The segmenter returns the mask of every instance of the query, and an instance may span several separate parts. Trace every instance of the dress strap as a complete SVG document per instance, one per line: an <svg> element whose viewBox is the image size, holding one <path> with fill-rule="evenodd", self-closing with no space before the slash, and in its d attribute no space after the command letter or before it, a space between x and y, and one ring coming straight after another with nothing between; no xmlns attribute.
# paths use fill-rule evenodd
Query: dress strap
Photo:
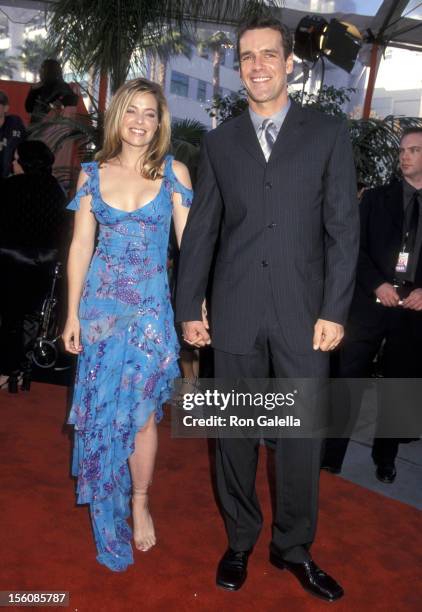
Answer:
<svg viewBox="0 0 422 612"><path fill-rule="evenodd" d="M87 174L88 178L85 182L79 189L72 200L70 202L66 209L75 211L79 210L80 206L80 199L85 196L90 195L94 196L98 185L98 163L94 161L91 162L81 163L81 169ZM92 209L92 203L91 206Z"/></svg>
<svg viewBox="0 0 422 612"><path fill-rule="evenodd" d="M184 186L179 180L176 176L173 169L173 165L174 155L167 155L165 161L164 178L168 180L170 184L171 193L179 193L181 196L181 201L182 205L186 207L190 207L192 203L193 197L193 190Z"/></svg>

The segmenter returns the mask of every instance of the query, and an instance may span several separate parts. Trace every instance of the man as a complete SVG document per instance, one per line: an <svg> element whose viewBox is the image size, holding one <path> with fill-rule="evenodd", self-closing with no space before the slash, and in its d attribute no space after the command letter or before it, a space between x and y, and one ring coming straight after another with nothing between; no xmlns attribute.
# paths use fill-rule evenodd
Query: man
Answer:
<svg viewBox="0 0 422 612"><path fill-rule="evenodd" d="M340 121L300 107L288 100L287 77L293 70L292 41L288 30L277 19L260 17L245 24L238 31L240 74L248 96L249 109L242 115L212 131L204 138L195 197L182 243L176 306L176 319L183 322L184 338L190 343L200 347L210 342L206 321L201 321L201 308L216 243L218 238L211 299L211 318L216 378L266 378L271 366L276 377L326 377L328 372L328 352L340 343L352 293L358 238L358 219L354 165L346 126ZM271 563L294 573L306 590L329 601L343 595L341 587L314 564L309 553L316 526L320 440L286 439L276 441L277 502L270 553ZM263 519L254 488L259 439L219 439L217 451L217 485L230 545L217 568L217 585L233 591L241 587L246 577L248 557L258 537Z"/></svg>
<svg viewBox="0 0 422 612"><path fill-rule="evenodd" d="M17 146L26 136L26 131L23 123L18 115L8 115L9 107L9 100L7 94L0 90L0 178L7 178L11 172L13 156L15 150Z"/></svg>
<svg viewBox="0 0 422 612"><path fill-rule="evenodd" d="M69 84L64 81L61 67L59 62L54 59L47 59L43 61L40 70L40 81L33 86L28 93L25 103L26 111L31 114L31 123L40 122L54 108L59 109L70 106L77 106L78 100L78 95L74 93Z"/></svg>
<svg viewBox="0 0 422 612"><path fill-rule="evenodd" d="M372 362L384 343L382 354L382 372L386 378L422 378L422 258L421 254L422 228L422 128L409 128L402 136L399 153L400 166L403 179L365 192L360 206L361 216L361 242L357 273L357 282L344 344L339 351L337 373L340 378L365 377L369 375ZM395 460L399 446L399 439L375 437L372 454L376 466L376 476L381 482L392 483L396 476ZM336 473L340 472L348 443L348 438L327 440L322 467ZM391 406L391 398L383 398L380 394L380 418L388 400ZM353 406L352 421L357 418L357 409Z"/></svg>

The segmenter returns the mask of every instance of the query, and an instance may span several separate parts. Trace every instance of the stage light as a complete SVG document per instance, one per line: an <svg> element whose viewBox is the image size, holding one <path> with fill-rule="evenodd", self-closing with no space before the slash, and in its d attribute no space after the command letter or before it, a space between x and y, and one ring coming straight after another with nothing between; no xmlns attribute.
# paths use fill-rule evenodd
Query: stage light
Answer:
<svg viewBox="0 0 422 612"><path fill-rule="evenodd" d="M297 57L306 61L315 62L319 57L321 53L321 38L328 23L323 17L314 15L312 16L307 16L301 19L296 29L295 36L294 52Z"/></svg>
<svg viewBox="0 0 422 612"><path fill-rule="evenodd" d="M295 55L301 59L311 62L316 62L321 55L325 56L333 63L349 72L352 70L357 56L362 44L362 37L358 29L352 24L341 22L336 19L332 19L329 23L322 17L315 15L311 15L301 19L296 29L294 51Z"/></svg>
<svg viewBox="0 0 422 612"><path fill-rule="evenodd" d="M353 69L356 59L362 44L362 38L357 28L352 24L332 19L328 25L322 39L322 46L321 51L331 62L349 72Z"/></svg>

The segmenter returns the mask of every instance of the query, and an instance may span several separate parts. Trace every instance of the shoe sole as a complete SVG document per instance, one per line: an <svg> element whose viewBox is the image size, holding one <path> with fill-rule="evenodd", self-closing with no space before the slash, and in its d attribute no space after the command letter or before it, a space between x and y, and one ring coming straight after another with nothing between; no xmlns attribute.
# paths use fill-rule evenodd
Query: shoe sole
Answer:
<svg viewBox="0 0 422 612"><path fill-rule="evenodd" d="M318 594L311 590L305 587L299 579L292 573L292 574L296 579L302 587L304 591L317 598L323 601L330 603L334 602L340 599L344 596L344 592L336 597L329 598ZM269 562L275 567L280 570L288 569L282 559L270 553Z"/></svg>
<svg viewBox="0 0 422 612"><path fill-rule="evenodd" d="M234 592L240 590L246 580L246 577L245 580L238 586L229 586L225 584L220 583L217 581L216 580L216 585L217 587L226 591L229 591Z"/></svg>
<svg viewBox="0 0 422 612"><path fill-rule="evenodd" d="M376 475L377 480L382 483L385 484L391 484L395 481L396 477L395 477L391 479L384 479L377 476Z"/></svg>

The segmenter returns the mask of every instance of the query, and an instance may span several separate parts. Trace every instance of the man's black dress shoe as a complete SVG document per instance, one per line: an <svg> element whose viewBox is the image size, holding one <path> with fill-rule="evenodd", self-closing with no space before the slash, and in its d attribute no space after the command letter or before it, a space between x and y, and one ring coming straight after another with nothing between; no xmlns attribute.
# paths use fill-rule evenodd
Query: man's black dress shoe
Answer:
<svg viewBox="0 0 422 612"><path fill-rule="evenodd" d="M225 553L219 563L217 570L216 582L217 586L221 587L227 590L235 591L241 588L247 577L247 567L250 551L243 551L237 552L229 548Z"/></svg>
<svg viewBox="0 0 422 612"><path fill-rule="evenodd" d="M292 573L298 579L305 591L319 598L330 602L340 599L344 594L343 588L331 577L318 567L311 559L305 562L299 563L290 562L285 560L273 551L270 551L270 562L279 569L286 569Z"/></svg>
<svg viewBox="0 0 422 612"><path fill-rule="evenodd" d="M376 478L381 482L389 484L393 483L396 477L396 470L394 464L386 464L382 465L378 465L376 469Z"/></svg>

